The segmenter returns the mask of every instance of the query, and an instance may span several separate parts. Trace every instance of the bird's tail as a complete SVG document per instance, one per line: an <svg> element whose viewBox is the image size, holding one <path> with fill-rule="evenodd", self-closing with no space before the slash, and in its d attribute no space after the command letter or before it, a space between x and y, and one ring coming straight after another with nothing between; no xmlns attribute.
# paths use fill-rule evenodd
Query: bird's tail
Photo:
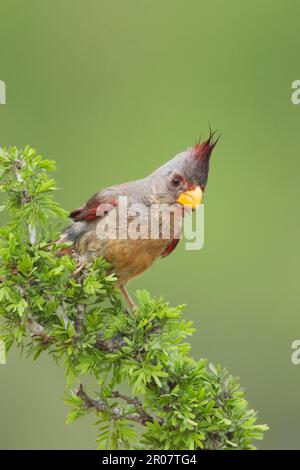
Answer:
<svg viewBox="0 0 300 470"><path fill-rule="evenodd" d="M66 242L75 242L86 230L86 223L84 222L76 222L65 228L61 235L60 239L59 237L59 242L63 243Z"/></svg>

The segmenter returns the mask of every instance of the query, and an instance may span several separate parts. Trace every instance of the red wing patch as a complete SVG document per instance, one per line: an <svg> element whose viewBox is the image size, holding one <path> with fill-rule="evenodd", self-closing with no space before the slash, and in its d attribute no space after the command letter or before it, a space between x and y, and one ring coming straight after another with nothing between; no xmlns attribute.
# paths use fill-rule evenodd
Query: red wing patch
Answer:
<svg viewBox="0 0 300 470"><path fill-rule="evenodd" d="M75 222L82 221L91 221L104 216L108 214L111 210L117 206L117 202L114 198L111 201L101 202L95 199L91 199L86 205L81 208L77 209L70 213L69 217L73 219Z"/></svg>
<svg viewBox="0 0 300 470"><path fill-rule="evenodd" d="M176 247L180 240L179 238L177 239L173 239L166 248L162 254L161 257L165 257L169 255Z"/></svg>

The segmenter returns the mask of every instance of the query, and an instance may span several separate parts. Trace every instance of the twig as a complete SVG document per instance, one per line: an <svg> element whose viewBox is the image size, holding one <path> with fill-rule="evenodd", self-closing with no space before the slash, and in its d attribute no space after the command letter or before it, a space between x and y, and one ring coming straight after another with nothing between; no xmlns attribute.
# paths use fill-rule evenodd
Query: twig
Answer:
<svg viewBox="0 0 300 470"><path fill-rule="evenodd" d="M27 227L29 235L29 239L32 246L33 245L36 243L36 231L35 227L33 227L29 224L28 223Z"/></svg>
<svg viewBox="0 0 300 470"><path fill-rule="evenodd" d="M48 343L53 339L49 336L48 336L44 328L44 326L37 322L33 317L29 315L27 319L27 327L30 332L31 337L40 337L42 338L44 343ZM16 286L22 297L24 298L24 289L20 286L18 285Z"/></svg>
<svg viewBox="0 0 300 470"><path fill-rule="evenodd" d="M95 347L101 351L109 352L113 352L119 349L124 345L124 341L123 336L119 334L114 337L107 340L102 340L101 337L102 337L101 333L99 333L96 340Z"/></svg>
<svg viewBox="0 0 300 470"><path fill-rule="evenodd" d="M77 346L80 336L81 328L82 330L82 325L84 317L84 305L80 304L79 303L76 307L76 314L74 324L75 329L76 333L74 337L74 342L76 346Z"/></svg>
<svg viewBox="0 0 300 470"><path fill-rule="evenodd" d="M27 326L31 336L34 337L40 337L42 338L44 343L49 343L52 339L45 331L44 327L33 319L32 317L28 317L27 322Z"/></svg>
<svg viewBox="0 0 300 470"><path fill-rule="evenodd" d="M82 383L80 384L77 392L77 396L81 398L84 402L86 407L89 408L94 408L98 411L102 412L107 411L107 408L104 402L98 399L97 400L93 399L87 395L88 394L84 391Z"/></svg>
<svg viewBox="0 0 300 470"><path fill-rule="evenodd" d="M142 421L143 423L141 424L145 424L147 422L153 422L153 418L145 411L140 400L136 397L129 397L117 391L113 391L115 392L112 392L111 397L116 398L120 398L127 402L129 404L130 404L134 405L137 413L139 417ZM158 419L159 423L161 421L162 423L162 420Z"/></svg>
<svg viewBox="0 0 300 470"><path fill-rule="evenodd" d="M153 418L145 412L142 408L139 411L136 407L136 413L132 414L128 414L122 415L122 411L120 407L115 407L111 410L105 403L105 402L99 399L94 399L88 396L84 389L82 384L80 384L77 394L84 402L85 406L88 408L94 408L100 412L108 412L113 420L116 420L121 418L133 421L143 425L147 422L153 422ZM118 392L114 392L113 397L123 398L128 403L135 405L135 398L126 397L126 400L124 395L118 395Z"/></svg>
<svg viewBox="0 0 300 470"><path fill-rule="evenodd" d="M28 223L27 227L29 236L29 239L32 246L36 243L36 228ZM15 169L15 173L17 181L21 183L23 183L24 180L19 172L21 170L22 164L20 161L16 161ZM27 191L23 191L23 201L24 205L28 204L30 201L30 197Z"/></svg>

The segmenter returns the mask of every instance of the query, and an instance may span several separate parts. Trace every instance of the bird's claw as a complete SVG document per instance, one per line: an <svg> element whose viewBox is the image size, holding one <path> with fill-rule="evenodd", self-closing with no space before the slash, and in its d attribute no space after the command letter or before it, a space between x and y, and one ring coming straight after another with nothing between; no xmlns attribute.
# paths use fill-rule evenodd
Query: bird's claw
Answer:
<svg viewBox="0 0 300 470"><path fill-rule="evenodd" d="M77 268L73 273L74 276L78 276L81 272L83 269L85 265L84 261L79 259L77 262Z"/></svg>

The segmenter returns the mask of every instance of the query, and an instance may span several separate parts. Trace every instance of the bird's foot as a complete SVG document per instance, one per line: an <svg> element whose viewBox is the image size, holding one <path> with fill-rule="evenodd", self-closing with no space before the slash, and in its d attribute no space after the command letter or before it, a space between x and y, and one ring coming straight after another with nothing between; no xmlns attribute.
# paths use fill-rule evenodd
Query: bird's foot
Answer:
<svg viewBox="0 0 300 470"><path fill-rule="evenodd" d="M73 273L74 276L78 276L81 272L85 266L85 264L84 260L79 258L77 261L77 268Z"/></svg>
<svg viewBox="0 0 300 470"><path fill-rule="evenodd" d="M128 304L131 311L134 312L136 310L136 306L129 293L127 289L123 285L119 287L120 290L127 303Z"/></svg>

